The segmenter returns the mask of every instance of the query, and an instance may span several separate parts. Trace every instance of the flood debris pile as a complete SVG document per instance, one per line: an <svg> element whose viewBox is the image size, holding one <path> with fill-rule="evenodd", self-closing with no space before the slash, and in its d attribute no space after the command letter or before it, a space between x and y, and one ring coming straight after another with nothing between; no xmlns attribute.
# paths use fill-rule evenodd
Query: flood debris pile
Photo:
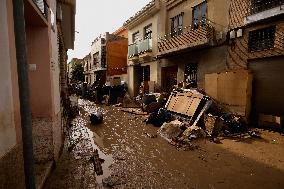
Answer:
<svg viewBox="0 0 284 189"><path fill-rule="evenodd" d="M223 136L240 136L240 134L247 134L253 137L260 137L257 133L249 130L245 121L242 117L234 114L225 109L215 101L209 97L196 90L190 89L180 89L173 91L166 102L163 106L148 112L151 112L145 121L147 123L159 127L158 134L172 144L180 148L186 149L197 149L192 143L193 140L209 137L215 142L218 141L216 137ZM153 95L147 97L143 100L144 110L147 110L147 106L158 103ZM165 99L164 97L159 99Z"/></svg>

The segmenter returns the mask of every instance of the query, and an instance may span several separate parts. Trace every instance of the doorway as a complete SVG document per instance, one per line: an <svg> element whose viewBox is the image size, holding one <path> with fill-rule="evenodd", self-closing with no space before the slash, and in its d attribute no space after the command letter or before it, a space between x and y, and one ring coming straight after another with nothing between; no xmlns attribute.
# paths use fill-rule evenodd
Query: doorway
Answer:
<svg viewBox="0 0 284 189"><path fill-rule="evenodd" d="M162 67L162 90L166 92L171 92L171 89L172 91L174 85L177 85L177 80L178 66L171 66L169 67Z"/></svg>

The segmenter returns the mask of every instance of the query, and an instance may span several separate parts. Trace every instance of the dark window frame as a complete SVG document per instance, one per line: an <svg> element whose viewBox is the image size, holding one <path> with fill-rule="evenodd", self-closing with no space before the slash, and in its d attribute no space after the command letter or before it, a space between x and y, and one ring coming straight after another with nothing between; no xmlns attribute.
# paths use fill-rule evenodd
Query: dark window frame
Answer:
<svg viewBox="0 0 284 189"><path fill-rule="evenodd" d="M170 21L171 23L171 37L177 36L182 34L183 32L183 22L184 22L183 20L184 12L181 12L181 13L169 19L172 21Z"/></svg>
<svg viewBox="0 0 284 189"><path fill-rule="evenodd" d="M268 10L279 6L284 5L284 1L282 0L269 0L271 1L263 0L251 0L251 14L254 14Z"/></svg>
<svg viewBox="0 0 284 189"><path fill-rule="evenodd" d="M153 30L152 29L152 24L150 24L144 27L144 39L152 39ZM148 31L146 30L149 29Z"/></svg>
<svg viewBox="0 0 284 189"><path fill-rule="evenodd" d="M132 34L132 42L133 44L138 42L139 40L139 31L135 32ZM135 37L137 34L137 39L135 39Z"/></svg>
<svg viewBox="0 0 284 189"><path fill-rule="evenodd" d="M275 43L276 25L272 25L274 26L271 26L255 30L249 32L249 36L248 51L251 52L267 50L275 48L274 47Z"/></svg>
<svg viewBox="0 0 284 189"><path fill-rule="evenodd" d="M200 26L205 26L207 21L208 13L208 5L207 1L203 1L203 2L193 7L192 8L192 25L194 29L196 29ZM205 6L205 12L203 12L204 4ZM197 19L196 16L196 11L197 13Z"/></svg>

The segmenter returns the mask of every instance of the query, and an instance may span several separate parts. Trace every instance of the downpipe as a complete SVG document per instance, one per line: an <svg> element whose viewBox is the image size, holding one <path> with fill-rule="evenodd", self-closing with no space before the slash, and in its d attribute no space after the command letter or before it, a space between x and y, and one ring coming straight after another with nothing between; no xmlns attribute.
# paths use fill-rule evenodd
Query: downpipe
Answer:
<svg viewBox="0 0 284 189"><path fill-rule="evenodd" d="M28 68L27 57L26 36L25 25L24 8L24 4L23 0L13 0L14 29L15 36L16 50L17 64L18 78L19 92L20 106L21 122L22 134L23 152L24 166L25 180L25 184L27 189L35 189L34 165L33 146L32 137L31 114L29 94Z"/></svg>

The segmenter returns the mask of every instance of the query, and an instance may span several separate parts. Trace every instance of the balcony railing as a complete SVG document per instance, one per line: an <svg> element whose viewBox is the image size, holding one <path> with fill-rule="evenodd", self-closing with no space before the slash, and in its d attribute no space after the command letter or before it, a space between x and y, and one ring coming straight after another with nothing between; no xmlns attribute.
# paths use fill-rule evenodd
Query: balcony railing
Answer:
<svg viewBox="0 0 284 189"><path fill-rule="evenodd" d="M33 0L33 1L36 5L42 14L47 20L48 18L49 9L48 5L45 0Z"/></svg>
<svg viewBox="0 0 284 189"><path fill-rule="evenodd" d="M284 0L251 0L250 13L250 15L265 11L279 6L284 5Z"/></svg>
<svg viewBox="0 0 284 189"><path fill-rule="evenodd" d="M142 54L146 52L151 52L152 50L152 39L146 39L138 43L138 54Z"/></svg>
<svg viewBox="0 0 284 189"><path fill-rule="evenodd" d="M138 55L138 45L139 44L135 43L128 46L128 54L129 58L131 58Z"/></svg>
<svg viewBox="0 0 284 189"><path fill-rule="evenodd" d="M180 51L181 50L199 48L203 46L207 46L210 45L213 40L214 36L214 27L209 24L205 23L207 24L201 24L200 26L184 27L180 33L179 35L171 35L171 33L162 38L159 39L158 45L158 49L159 51L158 56L160 56L174 52Z"/></svg>

